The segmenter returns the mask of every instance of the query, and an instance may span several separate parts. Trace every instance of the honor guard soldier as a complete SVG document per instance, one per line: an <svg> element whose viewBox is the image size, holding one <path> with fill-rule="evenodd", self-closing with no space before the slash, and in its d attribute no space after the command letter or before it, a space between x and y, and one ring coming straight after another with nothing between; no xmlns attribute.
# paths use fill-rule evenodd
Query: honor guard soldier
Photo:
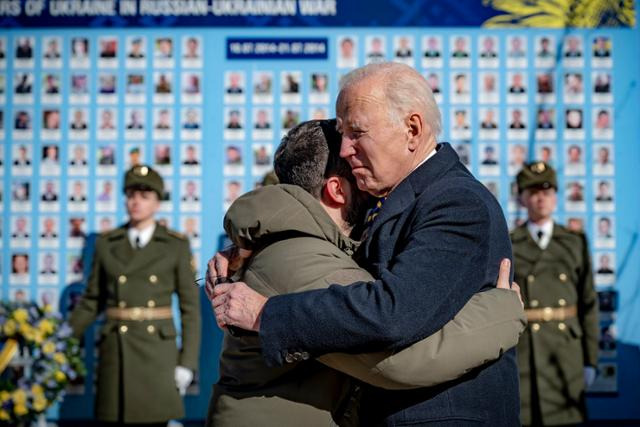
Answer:
<svg viewBox="0 0 640 427"><path fill-rule="evenodd" d="M598 346L598 299L594 288L587 239L583 233L570 230L554 222L552 217L557 201L557 181L555 171L544 162L534 162L524 166L517 176L520 203L528 210L528 221L512 232L515 280L521 287L529 326L521 337L517 348L520 373L521 405L521 420L524 425L540 426L582 423L586 417L584 391L595 378Z"/></svg>
<svg viewBox="0 0 640 427"><path fill-rule="evenodd" d="M159 174L148 166L135 166L125 174L124 187L129 223L98 236L91 272L83 298L71 315L70 323L76 336L80 337L101 312L105 311L106 319L100 334L96 412L97 419L108 425L155 424L166 426L168 420L184 417L184 410L181 397L192 380L198 363L200 338L200 321L199 288L195 286L189 243L185 237L156 223L154 216L159 207L164 188L163 181ZM178 297L180 322L182 326L182 347L180 352L176 345L176 332L171 304L174 292Z"/></svg>

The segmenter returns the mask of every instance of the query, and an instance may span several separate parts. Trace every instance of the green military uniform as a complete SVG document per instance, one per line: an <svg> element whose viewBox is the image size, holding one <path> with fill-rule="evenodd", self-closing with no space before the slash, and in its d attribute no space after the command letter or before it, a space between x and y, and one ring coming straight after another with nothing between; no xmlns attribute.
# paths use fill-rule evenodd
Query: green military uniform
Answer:
<svg viewBox="0 0 640 427"><path fill-rule="evenodd" d="M598 312L597 295L594 288L587 239L583 233L571 231L554 223L551 239L544 250L534 240L525 224L515 229L511 234L514 256L515 280L521 287L529 324L519 342L517 350L520 373L521 403L521 420L524 425L558 425L579 423L585 420L584 382L583 371L585 366L596 366L598 342ZM554 171L542 162L526 166L518 176L519 190L533 187L546 188L557 188Z"/></svg>
<svg viewBox="0 0 640 427"><path fill-rule="evenodd" d="M98 385L95 414L100 421L130 423L154 423L184 417L184 409L174 378L174 370L177 365L196 371L198 363L200 336L199 292L195 284L188 239L157 224L148 245L135 250L130 243L126 225L98 236L91 272L83 298L71 315L70 322L76 336L81 336L100 312L105 311L107 320L101 330L99 344ZM182 351L176 348L176 331L171 314L172 293L178 294L182 329ZM145 179L135 177L127 182L144 183ZM157 181L147 186L154 191L158 189ZM148 173L156 173L147 168Z"/></svg>

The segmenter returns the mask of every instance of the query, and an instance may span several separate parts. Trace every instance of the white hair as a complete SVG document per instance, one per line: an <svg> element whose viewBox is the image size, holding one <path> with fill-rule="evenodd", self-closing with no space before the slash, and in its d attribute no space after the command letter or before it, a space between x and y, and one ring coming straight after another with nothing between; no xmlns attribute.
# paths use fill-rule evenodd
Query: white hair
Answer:
<svg viewBox="0 0 640 427"><path fill-rule="evenodd" d="M400 63L389 62L373 63L356 69L343 76L340 82L340 93L358 84L364 80L373 77L379 79L387 104L387 110L392 121L399 123L406 115L416 111L423 113L425 121L434 137L437 138L441 131L441 114L431 90L425 78L413 68Z"/></svg>

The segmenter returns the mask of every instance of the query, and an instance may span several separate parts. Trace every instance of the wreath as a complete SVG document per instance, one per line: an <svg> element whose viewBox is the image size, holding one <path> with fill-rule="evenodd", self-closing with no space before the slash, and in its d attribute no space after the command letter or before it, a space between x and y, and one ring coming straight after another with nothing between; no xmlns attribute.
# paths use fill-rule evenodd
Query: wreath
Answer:
<svg viewBox="0 0 640 427"><path fill-rule="evenodd" d="M59 313L55 312L47 305L40 307L34 303L24 304L0 302L0 426L22 424L27 425L56 401L61 400L66 386L71 381L85 375L85 368L80 356L80 349L78 340L72 337L72 330Z"/></svg>

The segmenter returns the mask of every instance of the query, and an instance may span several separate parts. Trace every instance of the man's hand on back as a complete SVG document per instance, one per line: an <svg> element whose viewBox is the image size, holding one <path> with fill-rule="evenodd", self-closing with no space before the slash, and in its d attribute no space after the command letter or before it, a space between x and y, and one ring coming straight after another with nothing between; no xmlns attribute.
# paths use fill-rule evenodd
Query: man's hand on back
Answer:
<svg viewBox="0 0 640 427"><path fill-rule="evenodd" d="M243 282L237 282L235 283L224 283L216 285L213 289L212 307L213 307L217 323L220 328L228 326L232 326L246 330L258 332L260 328L260 317L268 298L254 291Z"/></svg>
<svg viewBox="0 0 640 427"><path fill-rule="evenodd" d="M211 302L214 297L213 288L219 283L225 281L241 268L245 260L251 256L252 251L239 248L234 245L216 253L209 261L207 266L205 290Z"/></svg>
<svg viewBox="0 0 640 427"><path fill-rule="evenodd" d="M515 282L511 283L509 282L510 272L510 268L511 264L510 260L505 258L501 262L499 270L499 275L497 281L497 288L505 289L509 289L513 291L517 292L518 296L523 307L524 307L519 285Z"/></svg>

